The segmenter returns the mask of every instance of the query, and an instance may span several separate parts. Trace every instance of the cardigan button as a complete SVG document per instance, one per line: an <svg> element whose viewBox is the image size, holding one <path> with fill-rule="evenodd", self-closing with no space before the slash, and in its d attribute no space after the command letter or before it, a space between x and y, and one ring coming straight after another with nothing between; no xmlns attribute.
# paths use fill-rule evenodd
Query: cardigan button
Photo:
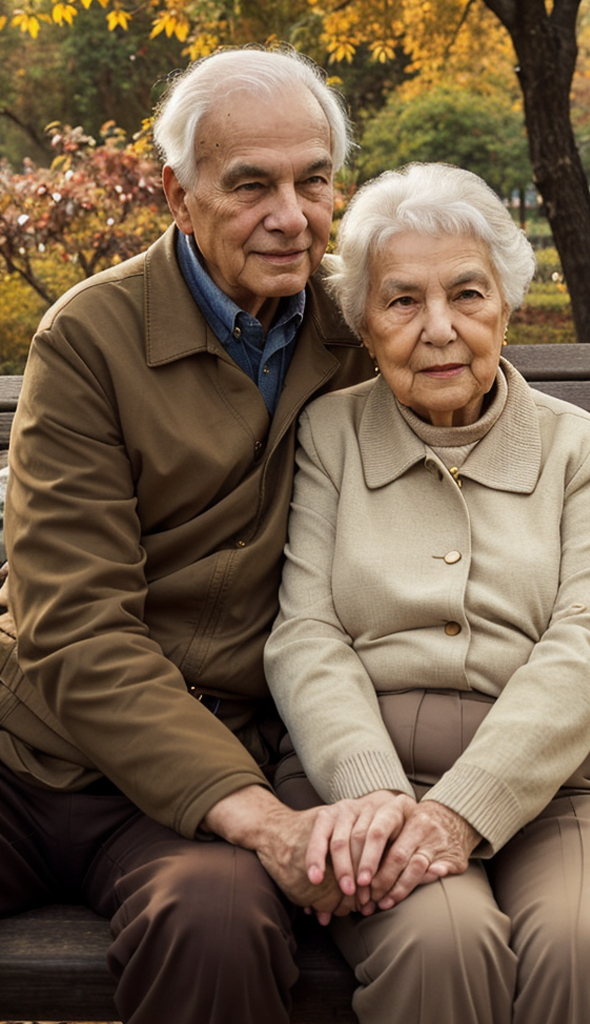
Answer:
<svg viewBox="0 0 590 1024"><path fill-rule="evenodd" d="M444 556L444 560L447 564L451 565L456 563L461 560L462 556L460 552L456 550L451 550Z"/></svg>
<svg viewBox="0 0 590 1024"><path fill-rule="evenodd" d="M459 623L454 621L450 621L445 624L444 630L447 636L454 636L458 635L461 631L462 627Z"/></svg>

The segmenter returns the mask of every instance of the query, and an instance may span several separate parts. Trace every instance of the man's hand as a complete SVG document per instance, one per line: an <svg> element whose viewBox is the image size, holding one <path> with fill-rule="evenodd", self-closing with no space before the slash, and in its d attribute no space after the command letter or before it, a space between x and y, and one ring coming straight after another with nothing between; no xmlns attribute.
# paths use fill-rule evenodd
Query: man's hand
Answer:
<svg viewBox="0 0 590 1024"><path fill-rule="evenodd" d="M346 898L338 886L331 868L326 869L322 878L312 882L307 874L306 854L316 818L322 808L316 807L303 811L295 811L282 804L273 794L262 787L254 785L236 791L213 806L205 817L203 826L233 844L255 851L267 872L290 900L297 905L314 909L324 924L332 913L342 917L354 909L354 900Z"/></svg>

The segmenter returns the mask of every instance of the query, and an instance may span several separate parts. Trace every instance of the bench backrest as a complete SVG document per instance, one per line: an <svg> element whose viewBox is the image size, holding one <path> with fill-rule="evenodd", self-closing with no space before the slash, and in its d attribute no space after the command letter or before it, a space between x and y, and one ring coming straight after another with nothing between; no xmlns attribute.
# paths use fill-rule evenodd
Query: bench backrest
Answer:
<svg viewBox="0 0 590 1024"><path fill-rule="evenodd" d="M578 405L590 412L590 344L549 344L545 345L508 345L503 350L503 355L511 361L533 387ZM22 385L22 376L0 376L0 451L7 449L12 420Z"/></svg>

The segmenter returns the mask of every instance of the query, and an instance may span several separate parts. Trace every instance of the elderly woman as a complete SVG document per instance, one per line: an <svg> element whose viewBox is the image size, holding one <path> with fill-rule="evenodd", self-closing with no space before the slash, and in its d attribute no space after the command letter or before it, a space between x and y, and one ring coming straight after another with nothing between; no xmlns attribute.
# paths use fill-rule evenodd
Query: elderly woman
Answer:
<svg viewBox="0 0 590 1024"><path fill-rule="evenodd" d="M494 193L476 176L455 167L416 164L381 176L360 190L342 222L331 282L346 319L363 339L381 372L373 381L316 400L304 413L279 616L267 648L266 665L271 688L309 780L326 807L308 851L309 878L319 880L329 854L343 892L363 911L332 922L335 938L360 982L352 1004L362 1024L589 1024L590 1012L590 788L590 720L590 416L577 408L532 390L501 354L508 319L527 291L535 266L530 246Z"/></svg>

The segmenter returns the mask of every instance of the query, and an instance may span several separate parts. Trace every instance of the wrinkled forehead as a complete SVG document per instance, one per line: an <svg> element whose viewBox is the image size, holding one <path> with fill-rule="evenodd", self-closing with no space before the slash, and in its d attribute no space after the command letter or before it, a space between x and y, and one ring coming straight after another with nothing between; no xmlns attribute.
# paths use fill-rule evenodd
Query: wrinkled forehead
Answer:
<svg viewBox="0 0 590 1024"><path fill-rule="evenodd" d="M222 90L211 110L204 115L197 128L195 142L197 166L211 159L218 165L233 162L251 163L256 166L267 156L272 159L282 153L297 154L300 159L311 161L331 160L331 133L327 117L317 99L302 84L289 90L277 89L271 95L237 83L234 88L230 85Z"/></svg>

